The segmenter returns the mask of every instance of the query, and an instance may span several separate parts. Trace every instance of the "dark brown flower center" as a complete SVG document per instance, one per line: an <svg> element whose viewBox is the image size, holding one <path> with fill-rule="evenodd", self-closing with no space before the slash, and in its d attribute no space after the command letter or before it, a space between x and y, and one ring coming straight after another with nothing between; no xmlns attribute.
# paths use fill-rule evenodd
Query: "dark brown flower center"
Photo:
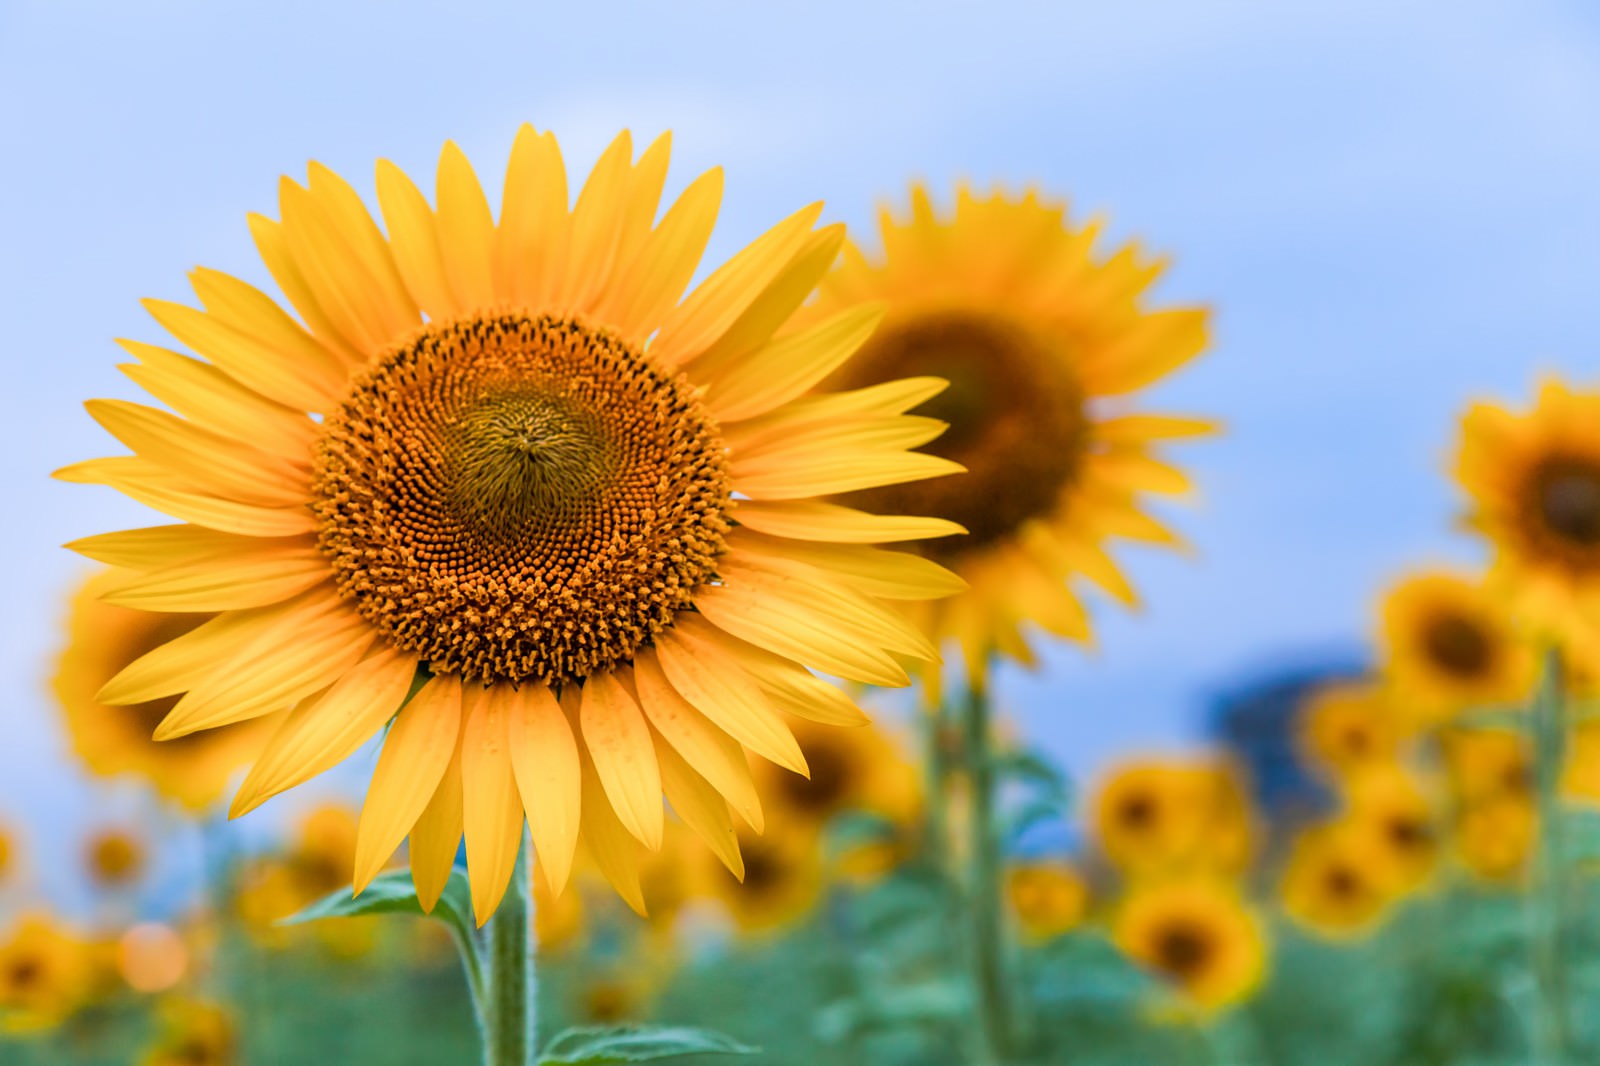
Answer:
<svg viewBox="0 0 1600 1066"><path fill-rule="evenodd" d="M1351 901L1361 893L1362 880L1359 874L1351 868L1342 864L1336 864L1327 869L1324 876L1324 884L1329 895L1340 901Z"/></svg>
<svg viewBox="0 0 1600 1066"><path fill-rule="evenodd" d="M1463 614L1450 612L1441 614L1429 620L1424 630L1423 641L1425 652L1434 664L1447 674L1468 679L1480 677L1489 670L1493 662L1494 644L1491 635L1479 620Z"/></svg>
<svg viewBox="0 0 1600 1066"><path fill-rule="evenodd" d="M1118 819L1124 826L1134 830L1141 830L1149 826L1155 819L1156 805L1152 797L1145 794L1134 794L1123 799L1118 808Z"/></svg>
<svg viewBox="0 0 1600 1066"><path fill-rule="evenodd" d="M1600 467L1585 459L1563 458L1546 462L1535 471L1531 481L1532 509L1544 530L1567 548L1583 552L1600 549Z"/></svg>
<svg viewBox="0 0 1600 1066"><path fill-rule="evenodd" d="M1432 841L1432 832L1425 822L1410 815L1398 814L1390 818L1385 825L1389 840L1401 851L1412 852L1425 850Z"/></svg>
<svg viewBox="0 0 1600 1066"><path fill-rule="evenodd" d="M840 808L858 771L845 751L833 739L826 739L807 747L806 754L810 777L784 772L779 779L779 789L790 805L807 814L819 817L834 813Z"/></svg>
<svg viewBox="0 0 1600 1066"><path fill-rule="evenodd" d="M474 678L565 684L627 660L689 605L693 590L714 576L714 559L723 552L730 495L725 447L693 388L609 332L551 316L498 314L432 324L381 357L357 379L342 406L328 418L316 462L314 508L321 521L320 545L331 558L342 592L396 646L416 653L436 671Z"/></svg>
<svg viewBox="0 0 1600 1066"><path fill-rule="evenodd" d="M1155 962L1158 968L1180 979L1189 979L1204 970L1214 953L1215 945L1207 930L1188 924L1176 924L1161 931L1155 942Z"/></svg>
<svg viewBox="0 0 1600 1066"><path fill-rule="evenodd" d="M46 972L46 967L39 957L29 954L23 954L12 959L6 966L4 971L6 987L13 994L23 994L40 983Z"/></svg>
<svg viewBox="0 0 1600 1066"><path fill-rule="evenodd" d="M743 844L741 849L744 866L743 889L758 895L781 886L785 871L784 863L770 847L761 842L751 841Z"/></svg>
<svg viewBox="0 0 1600 1066"><path fill-rule="evenodd" d="M1019 324L997 316L963 311L938 311L886 323L834 380L841 387L863 386L906 377L933 376L949 380L949 388L917 408L914 413L947 421L949 427L927 449L964 465L969 474L885 487L855 494L860 505L872 511L940 516L963 525L970 534L927 542L924 549L942 560L986 546L1016 532L1026 521L1054 512L1079 472L1089 440L1082 389L1063 369L1063 360L1043 337Z"/></svg>

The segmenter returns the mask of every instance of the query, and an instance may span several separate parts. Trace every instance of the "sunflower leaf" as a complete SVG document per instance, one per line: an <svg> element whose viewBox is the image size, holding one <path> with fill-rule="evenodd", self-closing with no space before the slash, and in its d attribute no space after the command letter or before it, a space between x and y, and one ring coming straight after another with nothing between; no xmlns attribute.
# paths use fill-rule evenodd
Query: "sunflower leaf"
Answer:
<svg viewBox="0 0 1600 1066"><path fill-rule="evenodd" d="M554 1036L539 1055L539 1066L602 1066L606 1064L643 1062L695 1054L757 1054L760 1049L748 1046L723 1033L708 1029L685 1026L626 1025L622 1026L585 1026L569 1028Z"/></svg>

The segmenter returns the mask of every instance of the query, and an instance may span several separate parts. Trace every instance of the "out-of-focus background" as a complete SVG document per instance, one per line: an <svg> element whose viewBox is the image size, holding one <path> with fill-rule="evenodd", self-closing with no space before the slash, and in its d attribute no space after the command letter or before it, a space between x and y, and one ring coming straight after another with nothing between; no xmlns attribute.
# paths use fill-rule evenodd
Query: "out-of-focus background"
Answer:
<svg viewBox="0 0 1600 1066"><path fill-rule="evenodd" d="M69 903L77 890L64 855L86 826L136 798L75 770L45 692L67 590L86 565L57 545L80 534L156 521L111 491L51 483L50 469L115 449L78 406L88 396L133 395L112 337L158 339L140 297L185 298L184 272L201 263L265 284L245 224L246 211L275 212L275 179L320 159L369 192L376 157L428 176L442 140L458 140L494 187L519 122L555 130L575 171L586 168L615 130L674 131L673 189L716 163L728 168L724 217L707 260L715 263L781 215L817 197L869 244L876 205L902 202L908 178L926 178L942 201L956 179L1037 186L1069 200L1076 218L1105 213L1112 235L1172 254L1159 297L1215 307L1215 351L1151 396L1150 406L1224 418L1227 435L1184 449L1204 499L1171 515L1196 546L1191 559L1129 549L1123 554L1152 605L1139 616L1101 611L1098 650L1053 646L1038 677L1007 670L999 696L1026 734L1083 775L1131 747L1172 747L1204 733L1218 697L1286 665L1361 661L1373 588L1404 565L1472 551L1449 527L1456 505L1442 472L1457 410L1475 394L1527 396L1541 367L1560 365L1581 382L1600 364L1600 13L1585 3L1031 3L485 4L0 0L0 304L7 385L0 392L6 598L0 617L0 675L7 683L0 748L0 814L22 826L47 889ZM246 821L246 833L309 801L290 795ZM334 781L362 782L371 762L357 757Z"/></svg>

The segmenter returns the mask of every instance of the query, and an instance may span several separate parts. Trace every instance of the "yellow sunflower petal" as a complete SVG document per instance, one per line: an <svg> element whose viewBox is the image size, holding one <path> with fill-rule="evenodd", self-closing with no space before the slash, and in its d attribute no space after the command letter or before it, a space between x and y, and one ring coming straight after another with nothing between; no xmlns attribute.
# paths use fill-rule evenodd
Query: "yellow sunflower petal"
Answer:
<svg viewBox="0 0 1600 1066"><path fill-rule="evenodd" d="M660 779L647 723L636 702L613 673L607 672L590 676L583 686L580 721L584 741L603 788L618 817L631 834L652 850L660 849L663 829Z"/></svg>
<svg viewBox="0 0 1600 1066"><path fill-rule="evenodd" d="M706 844L735 877L743 880L744 868L736 831L726 802L716 789L694 771L685 759L668 744L658 739L657 750L663 787L668 800L677 814Z"/></svg>
<svg viewBox="0 0 1600 1066"><path fill-rule="evenodd" d="M481 186L467 158L455 143L446 141L440 156L437 172L437 221L439 246L452 290L464 306L481 308L494 306L495 298L492 270L493 218Z"/></svg>
<svg viewBox="0 0 1600 1066"><path fill-rule="evenodd" d="M441 779L409 834L410 864L418 901L424 912L431 914L449 880L464 833L463 800L464 787L460 747L458 743Z"/></svg>
<svg viewBox="0 0 1600 1066"><path fill-rule="evenodd" d="M188 524L178 524L139 528L95 535L68 542L65 547L91 559L116 567L142 571L164 568L188 561L204 559L271 546L283 549L294 549L311 543L309 538L298 537L273 540L242 536Z"/></svg>
<svg viewBox="0 0 1600 1066"><path fill-rule="evenodd" d="M513 689L507 694L508 742L513 770L541 868L553 893L559 894L568 878L579 833L582 789L578 746L567 718L549 690L536 684Z"/></svg>
<svg viewBox="0 0 1600 1066"><path fill-rule="evenodd" d="M619 819L599 782L595 769L585 753L580 750L580 758L583 764L581 813L582 837L589 855L600 872L629 906L642 917L647 911L640 878L638 844Z"/></svg>
<svg viewBox="0 0 1600 1066"><path fill-rule="evenodd" d="M889 687L902 687L911 683L904 669L889 655L827 625L808 618L796 618L784 604L775 604L749 585L741 586L716 586L702 590L696 597L696 607L708 621L731 635L782 656L805 663L834 676Z"/></svg>
<svg viewBox="0 0 1600 1066"><path fill-rule="evenodd" d="M563 309L585 310L604 284L613 266L624 191L627 185L632 159L632 140L628 131L622 131L602 154L580 192L572 213L569 261L554 304Z"/></svg>
<svg viewBox="0 0 1600 1066"><path fill-rule="evenodd" d="M175 338L244 385L277 402L305 411L324 412L335 406L342 391L344 376L336 367L309 364L284 357L267 343L233 328L215 315L176 303L149 299L142 302L145 309Z"/></svg>
<svg viewBox="0 0 1600 1066"><path fill-rule="evenodd" d="M368 791L358 830L353 884L358 895L383 867L426 809L456 750L461 720L461 682L454 677L434 677L424 685L395 719L380 754Z"/></svg>
<svg viewBox="0 0 1600 1066"><path fill-rule="evenodd" d="M467 686L462 699L461 767L463 783L462 817L465 830L467 858L474 912L480 927L487 921L503 896L515 866L522 840L523 808L516 785L509 749L509 700L499 691L474 683Z"/></svg>
<svg viewBox="0 0 1600 1066"><path fill-rule="evenodd" d="M137 501L179 519L219 531L254 537L278 538L316 531L315 518L307 507L270 507L224 499L208 494L191 482L162 470L136 456L86 460L55 471L52 475L62 481L110 486Z"/></svg>
<svg viewBox="0 0 1600 1066"><path fill-rule="evenodd" d="M740 524L767 535L801 540L840 543L884 543L920 540L961 534L967 531L958 524L943 518L896 515L880 515L821 501L799 499L795 500L739 500L735 516Z"/></svg>
<svg viewBox="0 0 1600 1066"><path fill-rule="evenodd" d="M132 661L102 686L95 698L100 703L114 705L142 703L185 691L204 678L218 662L227 662L279 625L292 607L304 607L297 603L253 610L223 613L187 633L165 643Z"/></svg>
<svg viewBox="0 0 1600 1066"><path fill-rule="evenodd" d="M654 649L663 674L673 687L690 705L748 749L775 763L800 773L807 773L804 755L790 730L757 687L721 645L715 630L693 615L680 616L674 627L659 635Z"/></svg>
<svg viewBox="0 0 1600 1066"><path fill-rule="evenodd" d="M711 784L755 831L761 832L764 822L760 802L744 752L738 741L716 725L682 696L665 675L654 650L646 648L636 657L634 675L641 708L657 732L697 773Z"/></svg>
<svg viewBox="0 0 1600 1066"><path fill-rule="evenodd" d="M723 423L759 416L799 396L831 374L870 337L882 319L882 305L867 305L842 312L808 329L771 340L717 373L707 392L706 401L711 412Z"/></svg>
<svg viewBox="0 0 1600 1066"><path fill-rule="evenodd" d="M720 167L701 175L681 195L647 239L631 272L616 285L617 297L609 316L625 336L642 343L666 311L681 298L700 263L718 215L723 188L723 173Z"/></svg>
<svg viewBox="0 0 1600 1066"><path fill-rule="evenodd" d="M495 237L495 273L499 298L532 307L551 303L566 266L570 227L568 183L559 145L551 133L538 133L526 123L517 133L507 170L500 222Z"/></svg>
<svg viewBox="0 0 1600 1066"><path fill-rule="evenodd" d="M236 551L153 570L121 582L104 597L110 602L143 610L205 613L265 606L287 600L333 577L325 556L312 544L300 542L288 547L269 541L255 540L261 547Z"/></svg>
<svg viewBox="0 0 1600 1066"><path fill-rule="evenodd" d="M241 785L228 814L235 818L257 807L271 797L296 786L337 765L376 735L402 706L414 680L417 664L412 655L382 646L344 674L327 691L298 705L292 710L264 748Z"/></svg>
<svg viewBox="0 0 1600 1066"><path fill-rule="evenodd" d="M435 215L424 196L406 174L388 160L379 160L376 166L376 187L395 263L411 296L421 311L433 319L444 318L465 306L453 290L445 263Z"/></svg>

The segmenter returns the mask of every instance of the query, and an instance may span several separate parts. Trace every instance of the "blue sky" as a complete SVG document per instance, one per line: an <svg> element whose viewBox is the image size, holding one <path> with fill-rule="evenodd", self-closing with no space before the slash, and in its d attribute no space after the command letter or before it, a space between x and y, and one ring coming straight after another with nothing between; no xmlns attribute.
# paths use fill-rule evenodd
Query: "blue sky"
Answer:
<svg viewBox="0 0 1600 1066"><path fill-rule="evenodd" d="M264 282L243 222L246 211L274 211L276 177L318 158L369 190L377 156L429 175L441 141L454 137L488 174L501 168L518 122L555 129L572 163L586 166L618 128L675 132L675 186L714 163L728 168L724 217L709 257L725 256L778 217L815 198L864 236L875 205L914 178L1034 183L1174 257L1161 297L1215 308L1215 351L1152 396L1153 405L1226 419L1228 436L1185 451L1205 498L1176 517L1198 548L1193 559L1126 552L1150 604L1137 618L1104 610L1098 651L1058 648L1038 676L1006 675L1000 691L1025 731L1083 773L1130 746L1175 746L1195 732L1206 692L1278 657L1362 640L1374 587L1409 563L1476 554L1450 527L1456 498L1443 474L1458 409L1472 396L1526 397L1542 368L1593 381L1600 353L1600 22L1579 3L1191 2L1128 4L889 3L457 4L12 0L0 4L0 126L10 163L0 171L0 295L10 387L0 392L0 467L10 508L1 530L10 608L0 618L0 674L10 681L0 753L0 817L24 821L56 847L133 794L86 782L66 760L44 691L65 591L81 565L57 545L80 534L150 521L111 492L48 482L49 469L112 449L78 405L87 396L130 394L112 337L159 338L136 302L145 295L185 300L184 272L201 263Z"/></svg>

